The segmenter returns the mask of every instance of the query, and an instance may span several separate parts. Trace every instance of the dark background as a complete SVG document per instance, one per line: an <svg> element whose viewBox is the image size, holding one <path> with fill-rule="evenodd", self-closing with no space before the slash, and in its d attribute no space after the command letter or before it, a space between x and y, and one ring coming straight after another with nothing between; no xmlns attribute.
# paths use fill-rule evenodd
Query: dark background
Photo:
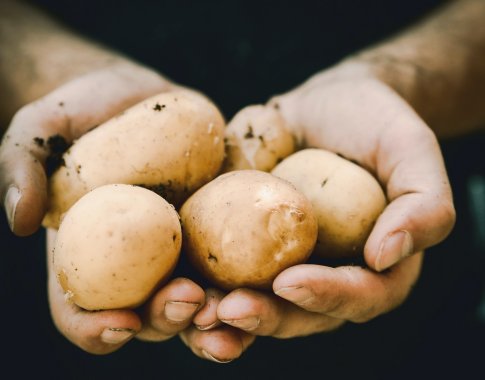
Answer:
<svg viewBox="0 0 485 380"><path fill-rule="evenodd" d="M57 332L51 321L46 298L46 280L43 230L28 238L17 238L10 233L3 215L0 220L0 293L3 336L0 375L11 373L11 378L22 378L31 373L56 379L99 379L103 378L178 379L251 379L274 378L371 379L478 378L483 375L482 359L485 352L485 310L481 312L485 275L485 257L484 236L479 234L484 222L485 185L484 134L479 133L451 141L443 141L442 146L453 189L458 216L455 229L446 241L427 251L422 274L416 288L403 306L366 324L348 324L336 332L289 340L258 338L241 358L229 364L215 364L195 357L177 337L167 342L156 344L142 343L134 340L117 352L103 357L87 354L71 344ZM35 1L71 27L156 69L177 81L205 92L219 105L227 119L245 105L264 101L269 97L299 84L309 76L357 50L383 39L423 16L441 1L279 1L99 1Z"/></svg>

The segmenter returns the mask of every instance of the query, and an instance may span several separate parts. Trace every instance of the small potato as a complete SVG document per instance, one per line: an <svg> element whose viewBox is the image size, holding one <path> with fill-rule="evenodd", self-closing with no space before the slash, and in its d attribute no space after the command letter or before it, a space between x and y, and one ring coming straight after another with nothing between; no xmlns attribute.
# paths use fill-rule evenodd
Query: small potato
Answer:
<svg viewBox="0 0 485 380"><path fill-rule="evenodd" d="M275 277L283 270L291 266L305 262L310 255L317 237L317 223L310 202L288 182L261 171L251 170L239 170L221 175L198 190L185 202L180 211L183 229L183 249L196 269L215 285L227 290L243 287L269 289Z"/></svg>
<svg viewBox="0 0 485 380"><path fill-rule="evenodd" d="M384 209L387 203L385 195L379 183L368 171L354 163L341 157L334 153L320 149L304 149L288 157L276 166L271 173L290 182L312 202L318 221L318 239L314 251L317 256L328 258L337 258L354 257L362 254L365 243L377 219Z"/></svg>
<svg viewBox="0 0 485 380"><path fill-rule="evenodd" d="M238 113L231 121L228 125L225 131L226 151L226 158L224 162L222 172L228 172L233 170L250 169L254 169L268 172L281 160L295 151L295 142L284 120L278 111L272 106L254 105L245 108Z"/></svg>
<svg viewBox="0 0 485 380"><path fill-rule="evenodd" d="M164 197L168 202L179 205L195 190L212 179L218 174L224 158L224 146L223 137L225 122L220 112L208 99L194 92L184 91L173 91L159 94L145 100L106 122L79 138L63 156L64 164L51 176L49 184L49 196L50 206L43 222L44 227L57 228L61 217L80 197L96 187L107 184L120 183L139 185L155 191Z"/></svg>
<svg viewBox="0 0 485 380"><path fill-rule="evenodd" d="M154 192L137 186L118 184L100 186L89 192L78 200L67 212L59 228L53 251L53 267L59 282L65 292L68 300L87 310L95 310L125 308L133 308L142 304L171 274L179 258L182 238L178 214L170 204Z"/></svg>

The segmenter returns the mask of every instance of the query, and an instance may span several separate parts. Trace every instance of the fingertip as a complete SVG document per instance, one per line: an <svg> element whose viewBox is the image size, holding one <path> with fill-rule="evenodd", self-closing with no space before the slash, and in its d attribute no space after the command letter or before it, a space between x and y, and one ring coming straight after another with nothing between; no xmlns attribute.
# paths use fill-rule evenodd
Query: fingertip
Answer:
<svg viewBox="0 0 485 380"><path fill-rule="evenodd" d="M221 320L233 320L238 319L250 314L256 314L260 311L256 309L260 298L256 292L248 289L241 288L233 291L224 297L219 303L217 307L217 317Z"/></svg>
<svg viewBox="0 0 485 380"><path fill-rule="evenodd" d="M194 317L193 322L196 328L202 331L206 331L214 328L220 325L220 321L217 316L217 309L220 302L224 295L221 291L213 288L206 289L206 298L205 303L200 309Z"/></svg>
<svg viewBox="0 0 485 380"><path fill-rule="evenodd" d="M136 314L129 310L109 310L94 313L94 315L90 314L84 316L84 320L77 331L77 335L72 335L65 331L67 337L83 350L92 354L103 355L111 353L117 350L126 344L136 336L142 327L140 319Z"/></svg>
<svg viewBox="0 0 485 380"><path fill-rule="evenodd" d="M205 300L205 293L202 288L187 278L175 278L161 288L143 305L142 312L144 323L144 329L137 337L143 340L154 341L160 341L165 340L177 334L187 328L192 322L194 317L204 304Z"/></svg>
<svg viewBox="0 0 485 380"><path fill-rule="evenodd" d="M7 219L10 228L15 234L15 218L17 206L22 196L21 191L15 186L10 186L7 191L4 200L4 206Z"/></svg>
<svg viewBox="0 0 485 380"><path fill-rule="evenodd" d="M114 352L126 344L137 335L142 328L142 324L139 317L134 311L126 309L112 310L105 310L93 312L89 312L77 307L71 307L66 304L56 311L53 315L53 320L59 332L75 345L86 352L97 355L105 355Z"/></svg>
<svg viewBox="0 0 485 380"><path fill-rule="evenodd" d="M240 357L246 349L255 339L246 337L246 333L230 326L222 326L209 331L200 331L193 329L188 332L185 340L188 345L195 354L200 357L218 363L228 363Z"/></svg>
<svg viewBox="0 0 485 380"><path fill-rule="evenodd" d="M39 161L26 162L25 158L19 158L14 164L15 166L6 168L10 177L3 178L6 189L3 201L6 215L11 231L18 236L27 236L36 232L40 227L47 208L47 179L43 168Z"/></svg>
<svg viewBox="0 0 485 380"><path fill-rule="evenodd" d="M453 202L446 196L431 197L430 194L414 192L400 196L390 203L378 219L364 247L364 258L368 266L377 272L381 272L395 265L416 252L422 251L443 241L453 229L456 217Z"/></svg>
<svg viewBox="0 0 485 380"><path fill-rule="evenodd" d="M100 339L105 343L111 345L118 345L126 343L130 340L136 335L136 331L132 329L128 328L115 328L109 327L111 328L105 328L101 334Z"/></svg>
<svg viewBox="0 0 485 380"><path fill-rule="evenodd" d="M301 264L293 266L282 271L274 280L272 286L273 292L277 294L281 289L295 287L300 286L308 280L309 280L308 275L309 273L313 273L314 269L314 265L310 264Z"/></svg>
<svg viewBox="0 0 485 380"><path fill-rule="evenodd" d="M45 188L36 188L35 192L29 191L28 193L19 191L20 195L16 201L14 193L12 202L7 207L11 208L9 219L9 224L12 232L18 236L28 236L34 234L41 226L46 210L46 202L47 196Z"/></svg>
<svg viewBox="0 0 485 380"><path fill-rule="evenodd" d="M374 260L368 263L372 268L379 272L381 272L389 268L413 253L414 246L411 234L405 230L399 230L388 234L385 236L380 245Z"/></svg>

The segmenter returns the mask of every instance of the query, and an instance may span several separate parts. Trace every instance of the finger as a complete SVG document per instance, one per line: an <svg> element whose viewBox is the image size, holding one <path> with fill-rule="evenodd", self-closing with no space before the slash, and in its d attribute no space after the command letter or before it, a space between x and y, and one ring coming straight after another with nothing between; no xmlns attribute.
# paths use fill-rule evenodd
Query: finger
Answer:
<svg viewBox="0 0 485 380"><path fill-rule="evenodd" d="M217 316L217 308L220 301L224 295L222 291L212 288L206 289L206 296L205 303L201 309L197 313L193 320L194 325L200 330L208 330L216 327L220 325L221 323Z"/></svg>
<svg viewBox="0 0 485 380"><path fill-rule="evenodd" d="M232 292L223 299L219 305L218 310L218 316L223 322L232 326L243 330L254 335L271 336L278 338L289 338L308 335L320 332L333 330L343 324L343 320L338 319L305 310L287 301L268 293L264 293L248 289L239 289Z"/></svg>
<svg viewBox="0 0 485 380"><path fill-rule="evenodd" d="M274 281L273 288L277 295L309 311L321 313L336 318L357 322L364 322L389 311L400 305L410 293L420 273L422 258L422 253L407 258L386 272L378 273L371 270L356 266L345 266L334 268L318 265L303 264L292 267L282 272Z"/></svg>
<svg viewBox="0 0 485 380"><path fill-rule="evenodd" d="M145 69L124 65L102 70L79 78L68 83L35 102L24 107L16 114L4 136L0 149L0 196L2 197L12 231L21 236L35 232L39 226L46 209L46 176L44 170L46 166L53 166L60 161L62 154L72 141L90 129L150 95L167 88L167 84L158 79L155 74Z"/></svg>
<svg viewBox="0 0 485 380"><path fill-rule="evenodd" d="M137 338L148 341L160 341L165 340L177 334L191 324L193 318L196 313L203 305L205 301L205 294L202 288L189 279L183 278L176 278L160 289L143 308L143 329L138 333Z"/></svg>
<svg viewBox="0 0 485 380"><path fill-rule="evenodd" d="M368 169L383 185L390 203L378 220L368 239L364 251L365 260L371 268L381 271L413 253L421 251L440 242L450 233L455 221L455 214L451 190L439 145L433 132L407 103L391 89L378 81L369 77L355 81L345 70L356 70L345 66L337 76L338 68L317 76L299 88L284 95L273 99L295 134L305 141L306 145L324 148L336 152Z"/></svg>
<svg viewBox="0 0 485 380"><path fill-rule="evenodd" d="M386 269L407 256L439 243L447 237L456 222L451 189L438 143L433 133L426 127L410 126L399 128L397 125L382 135L377 158L377 173L382 182L387 184L386 190L390 203L379 218L365 246L364 253L367 264L378 271Z"/></svg>
<svg viewBox="0 0 485 380"><path fill-rule="evenodd" d="M93 312L84 310L71 303L67 302L64 293L57 280L52 268L51 259L48 259L48 293L50 310L54 322L59 332L75 345L89 353L96 354L106 354L115 351L121 347L134 337L141 328L141 322L137 314L130 310L115 310L99 311ZM55 233L52 229L47 232L47 248L49 255L51 255Z"/></svg>
<svg viewBox="0 0 485 380"><path fill-rule="evenodd" d="M180 335L182 340L198 357L219 363L228 363L241 356L246 349L254 342L255 337L231 326L220 326L220 327L205 331L201 331L194 327L191 327L183 331Z"/></svg>

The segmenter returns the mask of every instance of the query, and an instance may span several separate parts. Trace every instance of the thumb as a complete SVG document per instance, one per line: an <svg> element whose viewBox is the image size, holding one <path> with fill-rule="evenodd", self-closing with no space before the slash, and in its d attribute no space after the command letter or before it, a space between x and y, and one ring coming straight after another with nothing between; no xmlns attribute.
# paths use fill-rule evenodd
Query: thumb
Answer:
<svg viewBox="0 0 485 380"><path fill-rule="evenodd" d="M170 89L171 85L155 73L142 67L130 64L122 64L94 72L78 78L62 86L40 99L23 107L14 117L3 138L0 148L0 195L3 200L6 213L11 229L16 235L23 236L32 234L39 228L47 207L47 170L59 163L62 158L62 154L74 140L90 129L102 123L128 107L155 93Z"/></svg>

